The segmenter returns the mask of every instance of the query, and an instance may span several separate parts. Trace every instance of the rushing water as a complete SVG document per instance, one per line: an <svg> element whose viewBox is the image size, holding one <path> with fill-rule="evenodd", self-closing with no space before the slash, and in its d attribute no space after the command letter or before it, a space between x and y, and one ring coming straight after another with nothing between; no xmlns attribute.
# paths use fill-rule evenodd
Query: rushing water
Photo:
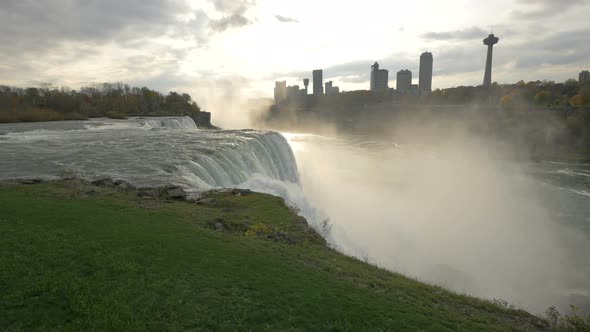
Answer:
<svg viewBox="0 0 590 332"><path fill-rule="evenodd" d="M428 149L421 146L403 146L390 141L355 137L339 138L249 130L204 131L198 129L190 118L138 118L129 120L98 120L0 125L0 179L23 177L57 177L73 175L88 179L107 177L125 180L137 186L181 185L194 194L211 188L244 187L281 196L297 207L313 226L321 230L328 215L331 227L327 236L333 246L344 252L396 271L462 292L489 298L501 298L538 313L552 304L563 307L569 304L587 306L590 302L590 165L547 162L526 164L494 160L480 146L472 147Z"/></svg>
<svg viewBox="0 0 590 332"><path fill-rule="evenodd" d="M137 186L155 186L173 183L182 185L187 189L195 191L213 188L238 186L257 174L274 180L298 183L296 163L292 153L284 137L276 132L243 130L239 131L199 131L191 118L187 118L160 118L124 120L102 120L40 123L11 125L0 125L0 140L2 156L0 163L0 179L19 177L57 177L68 174L88 179L107 177L125 180Z"/></svg>

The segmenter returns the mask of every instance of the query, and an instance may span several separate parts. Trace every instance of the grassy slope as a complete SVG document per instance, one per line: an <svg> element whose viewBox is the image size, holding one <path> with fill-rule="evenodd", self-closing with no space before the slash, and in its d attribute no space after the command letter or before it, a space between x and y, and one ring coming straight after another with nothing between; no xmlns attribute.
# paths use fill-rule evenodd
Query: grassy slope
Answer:
<svg viewBox="0 0 590 332"><path fill-rule="evenodd" d="M474 298L454 294L366 264L328 249L278 198L261 194L235 196L230 193L216 193L218 204L212 207L186 202L147 201L139 199L134 193L86 186L78 183L54 183L25 186L0 185L0 330L187 330L378 330L526 330L541 327L545 323L525 312L508 310ZM271 241L263 236L245 236L247 230L268 228L255 225L262 223L297 240L297 244ZM231 231L215 231L208 225L216 218L223 218Z"/></svg>

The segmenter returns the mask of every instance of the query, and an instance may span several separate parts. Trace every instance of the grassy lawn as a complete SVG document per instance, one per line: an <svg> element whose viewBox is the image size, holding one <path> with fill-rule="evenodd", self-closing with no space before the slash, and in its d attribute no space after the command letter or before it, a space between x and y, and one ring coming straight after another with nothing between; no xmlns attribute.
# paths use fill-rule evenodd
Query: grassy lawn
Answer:
<svg viewBox="0 0 590 332"><path fill-rule="evenodd" d="M216 205L203 205L182 201L147 200L137 197L135 192L90 186L74 181L31 185L0 185L0 330L10 331L51 330L234 330L272 331L283 330L352 330L421 330L425 331L524 330L545 329L546 323L523 311L509 310L475 298L459 295L406 278L342 255L332 250L276 197L260 194L237 196L230 192L210 194L216 201Z"/></svg>

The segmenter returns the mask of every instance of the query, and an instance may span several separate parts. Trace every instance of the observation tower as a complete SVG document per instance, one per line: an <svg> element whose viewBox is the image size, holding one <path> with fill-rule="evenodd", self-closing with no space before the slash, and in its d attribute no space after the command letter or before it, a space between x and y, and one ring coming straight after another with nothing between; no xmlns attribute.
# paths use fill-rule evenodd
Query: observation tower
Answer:
<svg viewBox="0 0 590 332"><path fill-rule="evenodd" d="M492 82L492 64L493 46L499 42L499 38L493 35L495 34L491 34L483 40L483 44L488 46L487 54L485 71L483 85L485 87L490 87Z"/></svg>

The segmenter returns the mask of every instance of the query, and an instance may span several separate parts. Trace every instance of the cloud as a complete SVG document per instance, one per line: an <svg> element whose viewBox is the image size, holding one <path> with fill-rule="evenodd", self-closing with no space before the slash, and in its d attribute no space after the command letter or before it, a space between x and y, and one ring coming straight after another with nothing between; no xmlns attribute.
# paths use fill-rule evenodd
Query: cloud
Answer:
<svg viewBox="0 0 590 332"><path fill-rule="evenodd" d="M545 68L558 66L575 67L590 63L590 45L586 39L590 33L590 29L578 29L539 35L535 38L517 38L526 36L515 33L510 34L513 38L503 40L495 47L494 56L494 79L503 82L515 82L520 79L537 79L536 75ZM486 53L486 48L480 41L476 42L469 40L446 40L433 51L435 80L446 80L454 76L461 85L480 84L483 77ZM394 86L397 71L408 68L412 71L414 80L417 80L419 72L419 54L395 53L381 59L366 59L347 62L324 68L324 79L335 79L335 84L346 83L368 83L369 78L370 66L377 60L383 69L389 69L390 86ZM303 72L299 71L273 74L272 79L281 77L286 78L292 77L301 78L311 76L311 70ZM575 76L577 72L572 71L568 76Z"/></svg>
<svg viewBox="0 0 590 332"><path fill-rule="evenodd" d="M474 39L483 38L489 34L486 30L476 27L472 27L466 29L460 30L441 32L428 32L421 35L422 39L439 40L469 40Z"/></svg>
<svg viewBox="0 0 590 332"><path fill-rule="evenodd" d="M516 0L516 4L525 9L516 9L511 12L511 17L518 19L537 19L544 18L561 14L575 7L589 4L590 0L558 0L560 1L552 0Z"/></svg>
<svg viewBox="0 0 590 332"><path fill-rule="evenodd" d="M299 23L300 21L294 18L283 16L276 14L274 16L279 22L286 23Z"/></svg>
<svg viewBox="0 0 590 332"><path fill-rule="evenodd" d="M173 1L144 0L117 1L113 0L99 1L62 1L58 0L30 1L9 0L0 2L0 52L8 52L12 50L18 54L32 50L37 50L46 48L64 41L90 42L94 44L117 40L135 39L145 35L166 33L170 25L176 23L176 16L189 10L185 3Z"/></svg>
<svg viewBox="0 0 590 332"><path fill-rule="evenodd" d="M250 7L256 6L256 1L250 0L252 1L246 0L213 0L213 3L216 10L225 13L238 14L242 14L246 12Z"/></svg>
<svg viewBox="0 0 590 332"><path fill-rule="evenodd" d="M229 16L216 20L211 20L209 24L212 31L217 32L222 32L230 28L233 28L245 26L253 23L243 15L235 14L230 16Z"/></svg>
<svg viewBox="0 0 590 332"><path fill-rule="evenodd" d="M563 65L574 64L582 62L590 63L590 44L587 40L590 33L590 29L581 29L555 33L539 40L534 40L517 46L509 51L514 54L515 63L517 68L533 68L544 65Z"/></svg>
<svg viewBox="0 0 590 332"><path fill-rule="evenodd" d="M364 80L367 76L371 66L374 62L374 60L370 61L361 60L359 61L353 61L324 68L323 69L323 75L324 79L328 79L338 77L346 77L349 82ZM296 71L273 73L269 75L270 79L293 77L298 79L311 78L313 69L322 69L322 68L313 68L307 71Z"/></svg>
<svg viewBox="0 0 590 332"><path fill-rule="evenodd" d="M167 71L171 76L179 71L178 63L187 57L189 49L198 48L207 43L209 17L201 10L194 11L183 1L138 0L118 1L113 0L91 1L57 0L33 1L7 0L0 2L0 56L1 61L0 76L4 83L19 84L35 81L55 82L59 84L77 85L100 80L132 80L140 76L151 77Z"/></svg>
<svg viewBox="0 0 590 332"><path fill-rule="evenodd" d="M567 68L572 71L561 73L565 77L571 77L577 75L577 69L590 61L590 45L587 41L587 37L590 33L590 29L577 29L559 32L546 33L530 38L525 38L526 34L521 36L513 35L513 38L502 40L494 49L494 70L493 79L502 82L515 82L519 80L557 79L553 76L544 76L553 68L562 71ZM483 74L486 53L484 45L464 42L464 43L449 42L440 46L434 56L434 76L443 79L447 79L452 76L459 77L472 77L472 81L463 81L463 84L480 84Z"/></svg>
<svg viewBox="0 0 590 332"><path fill-rule="evenodd" d="M236 28L252 24L252 21L247 18L244 14L252 7L256 5L255 0L213 0L213 3L216 10L224 14L222 18L210 21L209 26L213 32L222 32L231 28Z"/></svg>

